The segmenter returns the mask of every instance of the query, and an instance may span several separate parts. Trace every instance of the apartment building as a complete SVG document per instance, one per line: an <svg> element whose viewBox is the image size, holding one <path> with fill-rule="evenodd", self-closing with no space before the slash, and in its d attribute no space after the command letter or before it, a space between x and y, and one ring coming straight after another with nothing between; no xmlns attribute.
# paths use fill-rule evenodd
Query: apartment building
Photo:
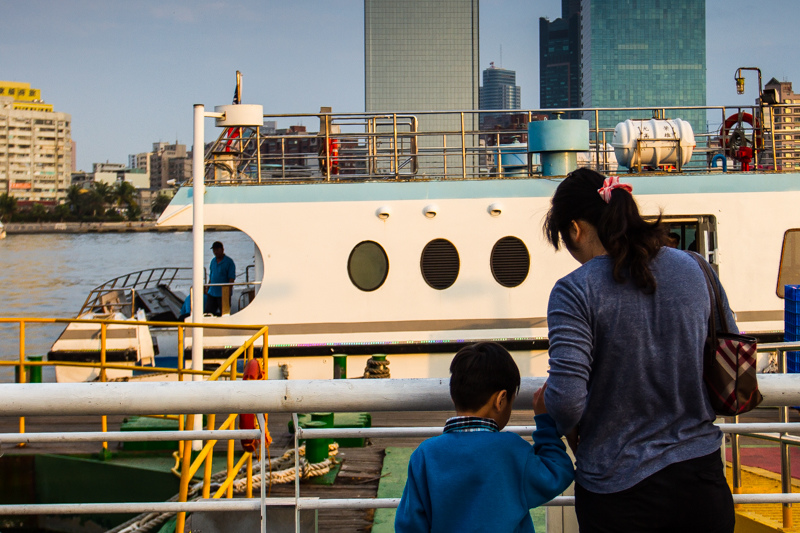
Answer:
<svg viewBox="0 0 800 533"><path fill-rule="evenodd" d="M16 198L21 206L35 202L53 206L63 199L70 184L73 164L71 130L71 115L54 111L51 104L44 103L41 99L40 89L31 88L29 83L0 81L0 194L6 193Z"/></svg>

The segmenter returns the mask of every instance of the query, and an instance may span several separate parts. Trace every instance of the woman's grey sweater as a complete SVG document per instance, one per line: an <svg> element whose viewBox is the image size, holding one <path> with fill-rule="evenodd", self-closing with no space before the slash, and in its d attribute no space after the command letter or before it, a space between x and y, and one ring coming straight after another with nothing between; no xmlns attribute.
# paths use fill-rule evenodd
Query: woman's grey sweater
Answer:
<svg viewBox="0 0 800 533"><path fill-rule="evenodd" d="M709 403L702 377L702 355L708 327L710 300L703 272L693 258L685 252L664 247L650 265L658 284L654 294L645 294L630 282L618 283L612 277L612 258L599 255L557 282L551 294L548 309L550 371L545 398L547 407L559 430L565 433L578 426L580 439L577 454L576 480L586 489L599 493L611 493L627 489L670 464L706 455L721 447L721 431L713 425L715 415ZM723 291L723 298L730 330L738 332Z"/></svg>

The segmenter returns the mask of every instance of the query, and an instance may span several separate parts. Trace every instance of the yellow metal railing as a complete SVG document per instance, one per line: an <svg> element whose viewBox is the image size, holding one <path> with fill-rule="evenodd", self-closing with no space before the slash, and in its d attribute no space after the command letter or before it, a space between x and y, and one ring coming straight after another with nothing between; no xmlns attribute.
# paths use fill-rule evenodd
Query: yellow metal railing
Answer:
<svg viewBox="0 0 800 533"><path fill-rule="evenodd" d="M99 368L99 381L107 382L107 369L118 369L136 371L146 371L150 373L178 374L178 380L183 381L185 375L204 375L208 381L217 380L227 373L227 379L237 380L237 361L243 354L248 361L254 358L254 348L257 341L262 340L262 356L261 361L263 380L268 378L268 327L247 325L182 323L151 321L130 321L95 319L33 318L15 317L11 318L0 318L0 324L19 324L19 361L0 361L0 367L14 366L18 368L18 383L27 383L26 367L65 366ZM172 368L112 363L106 362L107 346L107 329L109 325L133 325L139 326L176 327L178 337L178 368ZM35 361L26 361L26 324L61 324L79 323L99 324L100 332L100 362ZM185 329L194 327L257 331L213 371L198 370L185 368ZM213 453L217 440L208 440L193 462L191 459L191 440L179 441L178 459L181 464L179 502L187 502L189 482L203 464L204 466L203 498L209 498ZM245 451L234 466L234 440L228 440L227 457L227 477L212 498L220 498L224 493L227 498L233 498L233 483L236 474L245 462L247 463L247 477L246 496L252 498L252 469L253 453ZM177 416L180 431L192 431L195 416ZM231 413L218 429L224 430L234 427L237 415ZM207 414L207 429L215 430L215 414ZM182 531L185 523L185 513L178 513L177 531ZM25 433L25 416L19 418L20 433ZM107 432L107 416L102 416L101 422L102 432ZM107 451L108 443L103 442L103 449Z"/></svg>

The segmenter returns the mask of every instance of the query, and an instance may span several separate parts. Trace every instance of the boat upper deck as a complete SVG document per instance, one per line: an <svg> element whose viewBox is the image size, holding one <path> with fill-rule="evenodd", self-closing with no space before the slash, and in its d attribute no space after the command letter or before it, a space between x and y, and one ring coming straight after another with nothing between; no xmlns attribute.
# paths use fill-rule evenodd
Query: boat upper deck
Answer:
<svg viewBox="0 0 800 533"><path fill-rule="evenodd" d="M377 113L333 113L264 115L264 127L223 127L220 136L205 149L205 180L207 185L237 185L287 183L493 179L553 176L552 158L570 159L573 165L589 166L607 174L630 168L638 173L717 173L739 171L770 172L796 171L800 166L800 157L796 153L792 122L784 120L797 111L789 104L750 106L570 109ZM578 138L562 135L560 125L577 120L584 121ZM320 121L316 131L296 124ZM276 124L294 124L280 130Z"/></svg>

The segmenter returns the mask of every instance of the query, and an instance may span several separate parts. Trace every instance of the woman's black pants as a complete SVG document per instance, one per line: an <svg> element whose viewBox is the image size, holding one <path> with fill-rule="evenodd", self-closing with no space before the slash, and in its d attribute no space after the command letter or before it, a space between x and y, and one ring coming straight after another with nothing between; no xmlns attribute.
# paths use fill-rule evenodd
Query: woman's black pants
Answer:
<svg viewBox="0 0 800 533"><path fill-rule="evenodd" d="M733 533L735 520L733 499L725 478L720 451L715 451L709 455L669 465L630 488L619 492L605 494L588 491L577 483L575 488L576 512L581 533L645 533L649 532L678 533Z"/></svg>

